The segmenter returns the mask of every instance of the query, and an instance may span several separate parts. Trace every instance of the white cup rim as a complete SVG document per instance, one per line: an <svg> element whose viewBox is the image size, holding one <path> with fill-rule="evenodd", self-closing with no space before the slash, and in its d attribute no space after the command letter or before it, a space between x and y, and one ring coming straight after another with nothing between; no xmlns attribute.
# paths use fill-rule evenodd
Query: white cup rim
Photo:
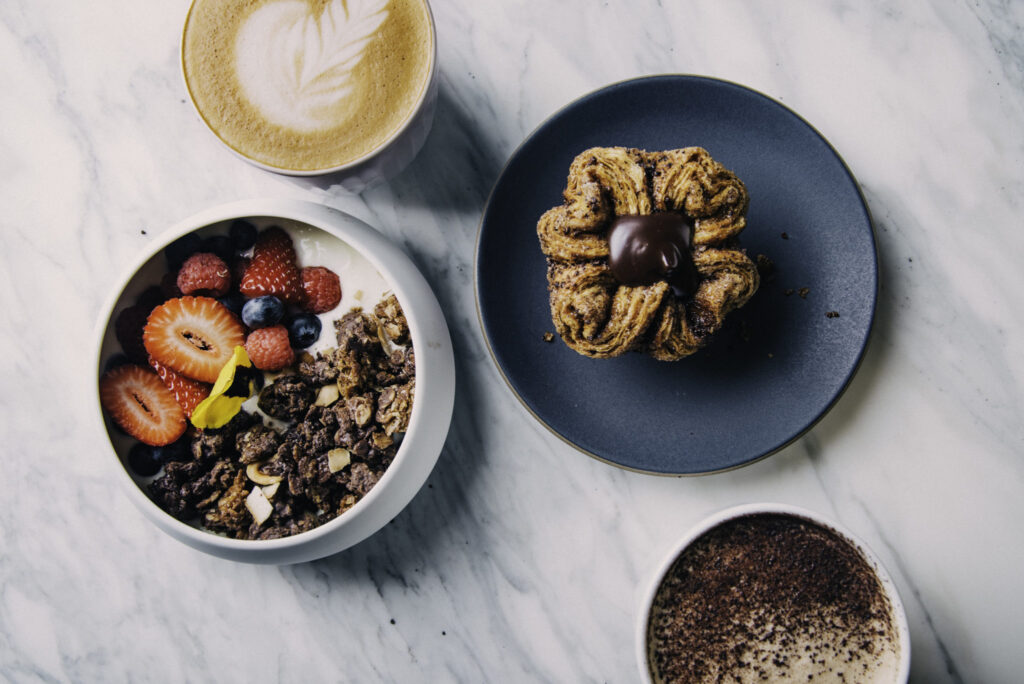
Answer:
<svg viewBox="0 0 1024 684"><path fill-rule="evenodd" d="M438 76L438 53L436 25L429 0L420 0L426 9L428 30L431 46L429 53L429 70L413 107L404 121L391 135L363 155L339 165L317 169L293 169L270 165L250 157L226 142L214 129L198 106L187 78L185 64L185 34L192 11L196 3L203 0L191 0L182 29L179 52L179 71L186 93L194 111L205 127L222 146L238 158L260 169L281 175L299 177L315 177L354 171L378 158L395 144L414 124L430 98L430 93Z"/></svg>
<svg viewBox="0 0 1024 684"><path fill-rule="evenodd" d="M905 609L896 587L889 574L877 556L866 543L841 524L815 511L792 504L765 502L736 505L718 511L708 516L689 529L680 541L676 543L662 561L640 598L635 643L637 661L642 681L653 684L647 653L647 630L651 611L656 594L669 570L683 551L706 532L730 520L758 514L782 514L804 519L824 527L838 534L857 549L867 561L878 578L890 603L899 644L899 662L897 670L897 682L908 682L911 662L911 642Z"/></svg>

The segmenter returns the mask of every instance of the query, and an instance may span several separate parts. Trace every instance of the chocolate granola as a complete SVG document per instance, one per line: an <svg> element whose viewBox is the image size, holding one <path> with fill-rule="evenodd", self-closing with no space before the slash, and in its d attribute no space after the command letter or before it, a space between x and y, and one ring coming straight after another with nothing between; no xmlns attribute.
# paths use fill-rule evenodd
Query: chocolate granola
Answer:
<svg viewBox="0 0 1024 684"><path fill-rule="evenodd" d="M287 425L282 431L266 423L261 415L243 410L222 428L198 430L190 437L190 451L185 458L165 464L163 474L148 485L153 501L173 516L213 532L240 539L268 539L288 536L317 527L349 509L374 487L394 458L403 433L407 430L415 392L415 360L406 319L393 294L382 300L372 313L355 308L335 322L338 346L314 355L306 354L259 393L257 404L261 412Z"/></svg>

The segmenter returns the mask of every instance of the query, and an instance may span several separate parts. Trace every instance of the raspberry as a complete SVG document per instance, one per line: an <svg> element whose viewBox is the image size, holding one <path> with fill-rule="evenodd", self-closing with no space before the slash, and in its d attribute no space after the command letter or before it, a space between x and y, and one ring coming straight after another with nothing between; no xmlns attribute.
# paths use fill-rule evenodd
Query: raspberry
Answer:
<svg viewBox="0 0 1024 684"><path fill-rule="evenodd" d="M341 299L342 293L339 276L329 269L320 266L303 268L300 272L303 292L301 305L304 310L317 314L329 311L337 306Z"/></svg>
<svg viewBox="0 0 1024 684"><path fill-rule="evenodd" d="M199 295L215 297L220 297L227 293L230 288L231 280L229 268L222 258L210 252L201 252L192 255L184 262L177 276L176 285L183 295Z"/></svg>
<svg viewBox="0 0 1024 684"><path fill-rule="evenodd" d="M263 328L252 331L247 338L245 345L246 352L256 368L268 371L279 371L294 362L294 353L290 345L287 329L282 324L269 327Z"/></svg>

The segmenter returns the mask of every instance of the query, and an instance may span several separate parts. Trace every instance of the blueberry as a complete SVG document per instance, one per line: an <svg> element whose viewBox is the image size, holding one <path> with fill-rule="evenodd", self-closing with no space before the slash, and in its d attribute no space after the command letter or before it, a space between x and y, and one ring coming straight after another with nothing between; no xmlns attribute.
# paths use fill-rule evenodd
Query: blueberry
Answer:
<svg viewBox="0 0 1024 684"><path fill-rule="evenodd" d="M281 300L274 296L268 295L248 300L242 308L242 319L245 325L253 329L275 325L283 318L285 310L284 305Z"/></svg>
<svg viewBox="0 0 1024 684"><path fill-rule="evenodd" d="M191 450L191 440L187 437L182 437L172 444L161 447L152 447L157 453L159 460L164 464L175 461L186 461L192 459Z"/></svg>
<svg viewBox="0 0 1024 684"><path fill-rule="evenodd" d="M177 271L188 257L202 249L203 243L202 239L195 233L188 233L175 240L166 247L164 251L169 269L173 271Z"/></svg>
<svg viewBox="0 0 1024 684"><path fill-rule="evenodd" d="M231 292L221 297L216 300L237 316L241 317L243 308L247 300L240 292Z"/></svg>
<svg viewBox="0 0 1024 684"><path fill-rule="evenodd" d="M286 325L288 331L291 344L294 348L300 349L308 347L315 343L319 338L322 328L322 324L319 318L313 314L299 314L290 318Z"/></svg>
<svg viewBox="0 0 1024 684"><path fill-rule="evenodd" d="M152 285L144 290L136 299L136 304L143 305L152 308L164 303L166 299L161 288L156 285Z"/></svg>
<svg viewBox="0 0 1024 684"><path fill-rule="evenodd" d="M243 252L254 246L258 233L257 228L250 222L242 219L238 219L233 222L229 230L229 234L235 250L239 252Z"/></svg>
<svg viewBox="0 0 1024 684"><path fill-rule="evenodd" d="M233 241L227 235L213 235L203 240L202 247L202 251L212 253L216 255L226 262L230 262L234 256L235 250Z"/></svg>
<svg viewBox="0 0 1024 684"><path fill-rule="evenodd" d="M128 464L132 471L141 476L146 477L153 476L160 470L163 465L163 450L158 447L153 447L140 442L133 445L128 454L127 460Z"/></svg>

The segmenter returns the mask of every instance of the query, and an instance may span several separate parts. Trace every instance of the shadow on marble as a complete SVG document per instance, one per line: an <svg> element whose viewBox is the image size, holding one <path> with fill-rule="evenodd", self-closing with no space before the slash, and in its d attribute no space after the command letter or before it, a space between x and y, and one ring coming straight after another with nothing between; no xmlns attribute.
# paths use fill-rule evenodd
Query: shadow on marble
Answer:
<svg viewBox="0 0 1024 684"><path fill-rule="evenodd" d="M885 381L891 369L899 326L900 309L911 305L906 269L914 266L907 256L899 253L900 241L896 239L905 230L921 230L899 201L869 187L863 187L864 193L873 217L878 249L880 287L874 327L868 349L860 370L845 394L826 420L808 436L818 442L816 449L808 448L813 459L826 458L829 443L838 440L846 431L860 429L855 418L866 403L876 395L876 387ZM940 659L951 681L963 681L948 645L948 636L944 638L936 628L929 610L914 579L908 572L894 546L882 535L882 540L894 557L889 568L900 588L910 627L912 657L910 682L935 681L934 663ZM941 631L948 635L957 626L945 623Z"/></svg>
<svg viewBox="0 0 1024 684"><path fill-rule="evenodd" d="M466 563L453 549L464 548L468 551L474 547L473 530L478 526L468 498L482 463L483 443L480 427L474 418L473 406L480 401L471 385L470 370L457 354L457 385L454 417L444 449L426 484L402 512L378 532L354 547L324 559L281 569L294 575L301 585L303 578L322 577L343 591L366 591L386 598L393 593L415 592L423 578L451 575L452 568L444 568L447 562Z"/></svg>
<svg viewBox="0 0 1024 684"><path fill-rule="evenodd" d="M409 206L419 206L435 210L480 212L502 167L497 141L456 96L451 84L442 72L440 79L437 106L433 125L422 149L408 167L388 182L366 190L362 195L366 197L384 194ZM336 174L316 177L284 177L293 183L305 188L312 187L345 199L357 196L341 187Z"/></svg>

